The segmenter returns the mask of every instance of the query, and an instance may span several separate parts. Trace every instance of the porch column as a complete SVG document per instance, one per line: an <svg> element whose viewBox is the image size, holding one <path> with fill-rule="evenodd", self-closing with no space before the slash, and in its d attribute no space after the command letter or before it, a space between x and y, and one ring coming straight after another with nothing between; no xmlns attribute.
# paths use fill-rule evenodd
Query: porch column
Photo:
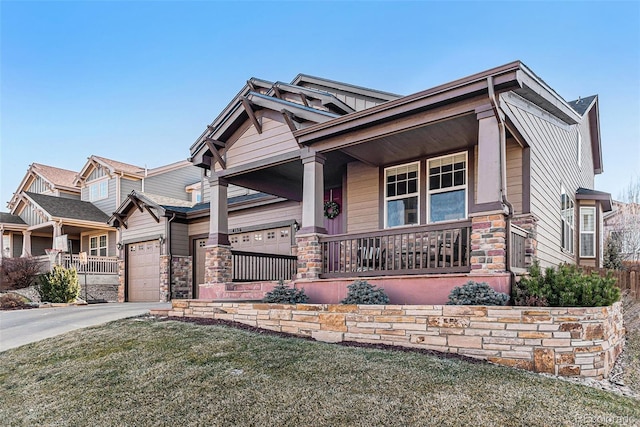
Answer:
<svg viewBox="0 0 640 427"><path fill-rule="evenodd" d="M22 252L21 257L30 257L32 248L31 247L31 231L26 230L22 232L23 236L23 241Z"/></svg>
<svg viewBox="0 0 640 427"><path fill-rule="evenodd" d="M324 210L323 206L324 180L323 166L326 160L325 156L307 149L301 156L304 170L303 183L302 226L296 235L298 264L297 273L297 279L317 279L322 271L322 250L319 240L322 234L328 233L324 226Z"/></svg>
<svg viewBox="0 0 640 427"><path fill-rule="evenodd" d="M223 178L213 175L209 178L210 188L210 229L205 258L205 284L201 284L200 287L208 287L211 285L228 283L232 281L232 259L231 248L228 233L228 204L227 200L228 186L228 182ZM206 295L210 292L201 289L200 294Z"/></svg>
<svg viewBox="0 0 640 427"><path fill-rule="evenodd" d="M327 157L323 155L309 150L301 156L304 170L303 185L302 227L298 232L303 234L312 233L326 234L327 230L324 227L324 209L323 205L324 185L324 176L323 167Z"/></svg>
<svg viewBox="0 0 640 427"><path fill-rule="evenodd" d="M477 183L476 203L484 210L502 210L500 188L501 180L500 169L501 171L500 134L501 131L491 105L487 104L475 110L479 125L478 136L478 170L476 171Z"/></svg>

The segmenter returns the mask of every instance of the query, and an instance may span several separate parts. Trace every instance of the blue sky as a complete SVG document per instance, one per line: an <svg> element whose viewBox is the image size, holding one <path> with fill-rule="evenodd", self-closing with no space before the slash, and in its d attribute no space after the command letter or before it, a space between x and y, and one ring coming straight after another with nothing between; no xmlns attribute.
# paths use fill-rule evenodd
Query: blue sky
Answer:
<svg viewBox="0 0 640 427"><path fill-rule="evenodd" d="M567 100L599 94L605 173L596 178L596 188L617 195L640 170L640 2L258 2L130 2L124 1L44 2L0 1L0 211L4 209L32 161L79 171L92 154L151 168L188 158L190 145L251 76L272 80L290 81L300 72L405 95L519 59Z"/></svg>

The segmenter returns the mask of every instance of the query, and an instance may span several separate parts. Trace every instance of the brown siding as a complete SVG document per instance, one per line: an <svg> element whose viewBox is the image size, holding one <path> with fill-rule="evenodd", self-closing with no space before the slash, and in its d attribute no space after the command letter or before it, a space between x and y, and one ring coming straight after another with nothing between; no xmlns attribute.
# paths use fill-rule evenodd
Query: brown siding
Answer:
<svg viewBox="0 0 640 427"><path fill-rule="evenodd" d="M298 150L298 146L288 126L283 122L284 120L281 115L270 111L265 111L262 115L262 134L259 134L254 126L245 127L243 133L237 136L237 141L235 134L230 138L231 146L226 154L226 163L227 167L232 167L241 165L260 160L284 153Z"/></svg>
<svg viewBox="0 0 640 427"><path fill-rule="evenodd" d="M165 234L165 230L164 217L160 218L160 223L158 223L146 212L140 212L137 210L127 219L128 229L121 228L123 242L133 242L149 240Z"/></svg>
<svg viewBox="0 0 640 427"><path fill-rule="evenodd" d="M230 232L235 228L249 227L281 221L291 220L295 220L301 223L302 211L301 203L292 201L283 202L230 213L229 218L229 228Z"/></svg>
<svg viewBox="0 0 640 427"><path fill-rule="evenodd" d="M506 146L507 190L507 197L510 203L512 204L515 214L523 213L522 212L522 148L514 140L509 139Z"/></svg>
<svg viewBox="0 0 640 427"><path fill-rule="evenodd" d="M347 198L346 202L348 207L347 212L347 232L351 233L373 231L379 229L379 220L380 216L379 207L379 168L366 165L359 162L352 162L347 165Z"/></svg>

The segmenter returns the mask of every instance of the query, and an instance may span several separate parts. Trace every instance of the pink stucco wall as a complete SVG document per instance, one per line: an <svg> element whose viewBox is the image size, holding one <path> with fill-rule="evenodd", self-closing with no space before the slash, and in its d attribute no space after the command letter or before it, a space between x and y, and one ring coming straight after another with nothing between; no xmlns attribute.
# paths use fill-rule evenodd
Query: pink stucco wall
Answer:
<svg viewBox="0 0 640 427"><path fill-rule="evenodd" d="M493 273L485 276L476 276L470 277L465 274L456 274L421 276L374 277L360 278L379 288L383 288L390 299L390 304L430 304L434 305L445 304L452 289L457 286L462 286L470 280L487 283L497 291L510 294L510 278L508 273L498 274ZM296 288L304 288L306 293L310 298L310 303L321 304L334 304L339 302L347 296L347 286L354 282L355 278L348 279L302 280L296 281Z"/></svg>

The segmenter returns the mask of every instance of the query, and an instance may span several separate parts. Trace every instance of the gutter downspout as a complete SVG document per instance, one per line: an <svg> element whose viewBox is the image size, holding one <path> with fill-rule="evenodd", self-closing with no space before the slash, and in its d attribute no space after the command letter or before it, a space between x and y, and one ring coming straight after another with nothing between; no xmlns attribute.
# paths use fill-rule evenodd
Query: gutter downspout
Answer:
<svg viewBox="0 0 640 427"><path fill-rule="evenodd" d="M501 201L508 209L507 222L507 226L505 238L507 242L505 257L505 267L511 274L512 287L515 281L515 274L510 269L510 223L513 216L513 205L508 201L506 191L507 186L506 177L506 126L504 120L504 113L499 107L497 103L495 94L493 76L487 76L488 94L494 114L498 122L499 130L499 146L500 166L499 170L500 176L500 193Z"/></svg>
<svg viewBox="0 0 640 427"><path fill-rule="evenodd" d="M172 270L172 263L171 240L171 222L176 218L176 213L174 212L171 218L167 221L165 235L167 236L165 242L167 246L167 252L169 257L168 264L168 269L169 291L169 296L168 300L170 301L172 299L171 292Z"/></svg>

